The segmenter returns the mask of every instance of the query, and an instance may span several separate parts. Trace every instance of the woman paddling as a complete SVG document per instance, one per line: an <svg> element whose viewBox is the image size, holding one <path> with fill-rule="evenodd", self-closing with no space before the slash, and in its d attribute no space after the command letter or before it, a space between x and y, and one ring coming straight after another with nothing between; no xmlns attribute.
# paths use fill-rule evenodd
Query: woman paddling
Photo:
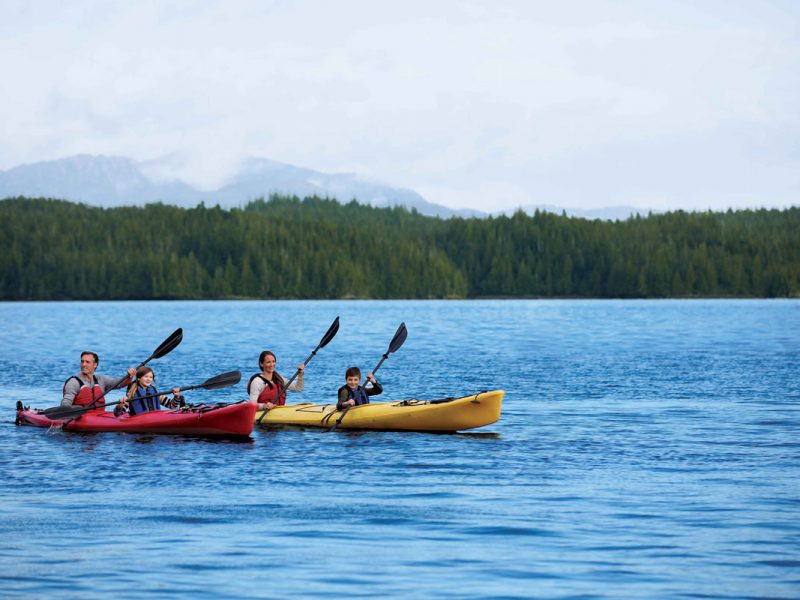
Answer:
<svg viewBox="0 0 800 600"><path fill-rule="evenodd" d="M121 414L127 410L132 415L141 414L155 410L160 410L162 405L171 409L176 408L180 405L183 398L178 387L172 389L173 398L160 394L154 385L154 373L150 367L145 366L139 368L136 372L136 380L129 386L125 399L115 410L116 415Z"/></svg>
<svg viewBox="0 0 800 600"><path fill-rule="evenodd" d="M261 372L253 375L247 385L249 401L257 405L257 410L271 409L285 404L285 379L275 370L276 364L276 358L273 352L268 350L261 352L259 358L259 365ZM305 364L301 364L297 367L298 375L294 382L289 386L288 391L302 391L304 387L304 372Z"/></svg>

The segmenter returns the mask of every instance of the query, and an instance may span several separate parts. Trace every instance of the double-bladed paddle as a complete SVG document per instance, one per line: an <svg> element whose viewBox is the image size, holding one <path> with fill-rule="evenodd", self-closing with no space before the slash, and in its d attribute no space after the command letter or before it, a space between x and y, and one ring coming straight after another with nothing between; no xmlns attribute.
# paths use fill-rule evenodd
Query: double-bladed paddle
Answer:
<svg viewBox="0 0 800 600"><path fill-rule="evenodd" d="M174 349L181 343L183 336L182 328L178 328L156 348L151 355L136 367L137 370L152 360L163 357ZM127 374L114 384L114 386L105 391L88 405L79 408L85 409L80 415L87 411L93 409L102 398L109 392L117 388L128 378ZM51 418L58 411L73 407L64 407L59 406L43 410L45 415Z"/></svg>
<svg viewBox="0 0 800 600"><path fill-rule="evenodd" d="M181 391L187 391L201 388L209 390L220 389L234 385L241 380L241 375L240 371L234 371L214 376L199 384L187 386L172 386L179 387ZM53 420L57 420L78 417L92 409L87 406L69 406L67 407L57 407L50 413L46 415ZM168 394L169 392L165 394L161 393L144 396L136 399L146 399ZM110 406L128 401L124 399L119 401L107 404L106 406Z"/></svg>
<svg viewBox="0 0 800 600"><path fill-rule="evenodd" d="M406 339L408 334L406 326L402 321L389 345L387 352L383 354L379 362L371 372L373 375L380 367L386 359L388 359L389 355L399 349ZM329 432L335 431L347 413L352 407L348 406L342 413L336 421L334 425L329 429Z"/></svg>
<svg viewBox="0 0 800 600"><path fill-rule="evenodd" d="M303 363L304 367L308 365L312 358L316 355L317 351L326 346L331 341L338 331L339 327L339 316L337 316L327 331L323 336L317 346ZM300 373L298 368L293 375L283 388L283 389L276 399L276 403L280 401L281 396L287 393L289 387ZM257 421L257 424L261 424L264 417L267 413L269 409L265 409Z"/></svg>

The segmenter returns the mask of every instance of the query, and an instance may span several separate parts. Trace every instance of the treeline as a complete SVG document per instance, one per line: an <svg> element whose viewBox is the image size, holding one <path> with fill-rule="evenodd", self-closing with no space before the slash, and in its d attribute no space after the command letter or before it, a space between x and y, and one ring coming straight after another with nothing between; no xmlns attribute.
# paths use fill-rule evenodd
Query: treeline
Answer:
<svg viewBox="0 0 800 600"><path fill-rule="evenodd" d="M483 219L442 219L426 217L399 207L377 209L352 202L345 205L328 199L273 196L238 209L200 206L188 209L159 204L105 209L51 199L12 198L0 201L0 299L102 299L301 298L634 297L791 297L800 295L800 209L687 213L681 211L613 222L572 218L541 212Z"/></svg>

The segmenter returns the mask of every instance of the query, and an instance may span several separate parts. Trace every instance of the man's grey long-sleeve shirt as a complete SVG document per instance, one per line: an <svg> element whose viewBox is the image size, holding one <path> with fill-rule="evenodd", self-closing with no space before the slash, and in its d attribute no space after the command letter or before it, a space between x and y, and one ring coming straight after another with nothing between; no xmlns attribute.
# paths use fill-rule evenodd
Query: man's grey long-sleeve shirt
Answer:
<svg viewBox="0 0 800 600"><path fill-rule="evenodd" d="M82 373L78 374L68 379L64 386L63 397L61 402L61 406L69 406L73 405L74 400L83 385L91 386L95 384L90 379L85 377ZM95 374L93 377L104 393L112 389L118 389L124 387L128 381L128 377L121 382L118 378ZM79 384L76 377L83 383Z"/></svg>

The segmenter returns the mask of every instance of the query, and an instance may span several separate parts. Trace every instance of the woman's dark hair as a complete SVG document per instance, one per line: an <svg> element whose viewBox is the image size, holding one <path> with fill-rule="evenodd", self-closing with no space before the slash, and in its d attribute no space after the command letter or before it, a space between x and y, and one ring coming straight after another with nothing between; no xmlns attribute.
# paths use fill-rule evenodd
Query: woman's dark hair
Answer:
<svg viewBox="0 0 800 600"><path fill-rule="evenodd" d="M269 350L265 350L260 353L259 358L259 369L263 370L261 366L266 356L271 356L277 363L277 358L273 352ZM283 389L285 385L284 381L280 374L276 370L273 373L273 380Z"/></svg>

